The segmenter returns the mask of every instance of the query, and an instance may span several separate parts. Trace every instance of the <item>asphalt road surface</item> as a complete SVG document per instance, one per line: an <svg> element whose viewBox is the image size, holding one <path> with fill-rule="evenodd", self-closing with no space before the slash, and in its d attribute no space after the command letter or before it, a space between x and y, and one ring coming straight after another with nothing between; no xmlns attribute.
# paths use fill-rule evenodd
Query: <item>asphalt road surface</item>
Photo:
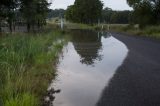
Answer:
<svg viewBox="0 0 160 106"><path fill-rule="evenodd" d="M107 85L103 91L103 92L100 99L97 104L97 106L160 106L160 41L151 40L146 38L126 36L126 35L116 33L112 33L113 36L123 42L128 48L129 49L129 53L122 66L120 66L114 75L111 79L109 85Z"/></svg>

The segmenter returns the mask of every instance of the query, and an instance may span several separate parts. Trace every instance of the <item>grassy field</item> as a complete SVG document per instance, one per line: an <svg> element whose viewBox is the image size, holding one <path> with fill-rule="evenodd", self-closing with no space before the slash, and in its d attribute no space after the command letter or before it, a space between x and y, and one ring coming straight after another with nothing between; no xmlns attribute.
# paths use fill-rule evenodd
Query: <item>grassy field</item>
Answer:
<svg viewBox="0 0 160 106"><path fill-rule="evenodd" d="M54 31L50 29L48 29L43 32L34 34L33 33L27 34L22 33L8 34L1 36L0 41L0 106L37 106L41 105L43 96L44 96L48 87L49 83L54 77L56 74L55 67L54 63L55 63L59 53L61 50L65 42L64 35L64 34L59 31Z"/></svg>
<svg viewBox="0 0 160 106"><path fill-rule="evenodd" d="M125 33L129 35L134 35L146 37L157 39L160 39L160 26L147 26L142 29L138 28L138 25L132 26L134 25L130 25L124 24L125 25L121 24L113 24L111 25L110 26L110 31L120 32ZM105 25L104 26L107 30L107 25Z"/></svg>

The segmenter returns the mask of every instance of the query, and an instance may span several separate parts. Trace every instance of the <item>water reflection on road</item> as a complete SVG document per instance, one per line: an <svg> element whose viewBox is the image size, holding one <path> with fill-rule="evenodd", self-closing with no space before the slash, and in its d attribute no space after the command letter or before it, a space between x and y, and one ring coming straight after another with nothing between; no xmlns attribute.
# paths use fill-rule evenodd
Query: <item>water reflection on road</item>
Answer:
<svg viewBox="0 0 160 106"><path fill-rule="evenodd" d="M127 47L124 44L113 37L108 33L104 32L99 32L84 30L75 30L71 32L71 41L65 46L63 50L63 54L60 58L60 62L57 67L58 72L56 73L58 74L56 78L50 86L56 89L60 89L62 91L59 93L54 95L55 97L55 101L53 102L54 106L95 106L100 97L101 94L104 88L108 83L110 79L114 74L116 70L123 62L127 55L128 51Z"/></svg>

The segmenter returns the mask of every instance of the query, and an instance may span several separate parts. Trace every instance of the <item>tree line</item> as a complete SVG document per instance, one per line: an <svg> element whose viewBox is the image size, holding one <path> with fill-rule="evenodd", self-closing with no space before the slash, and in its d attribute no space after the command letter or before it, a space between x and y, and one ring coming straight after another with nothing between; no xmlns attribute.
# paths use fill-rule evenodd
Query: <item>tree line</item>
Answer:
<svg viewBox="0 0 160 106"><path fill-rule="evenodd" d="M64 17L65 11L64 9L56 9L54 10L50 9L48 15L47 19L48 18L49 19L57 17Z"/></svg>
<svg viewBox="0 0 160 106"><path fill-rule="evenodd" d="M100 15L95 22L98 23L98 21L102 23L118 24L125 24L132 23L132 14L133 12L128 10L120 11L116 11L106 7L106 8L103 9L101 13L101 17ZM70 19L71 18L67 16L71 14L68 13L71 13L67 10L62 9L58 9L52 10L51 8L48 14L48 18L47 16L48 19L59 17L63 17L71 21L72 21L74 20Z"/></svg>
<svg viewBox="0 0 160 106"><path fill-rule="evenodd" d="M103 9L103 3L99 0L75 0L75 1L74 5L69 6L66 11L65 15L66 19L73 22L90 24L94 23L98 23L98 21L110 23L114 23L125 24L129 23L134 24L139 24L140 27L143 27L147 25L159 25L160 23L160 0L127 0L128 5L134 9L131 11L114 11L109 8L107 8Z"/></svg>
<svg viewBox="0 0 160 106"><path fill-rule="evenodd" d="M99 0L75 0L75 1L74 5L68 6L68 7L65 13L65 18L70 21L80 23L90 24L101 23L109 23L124 24L128 24L130 22L131 14L133 12L129 11L113 11L113 10L109 8L104 8L103 10L103 2L102 2Z"/></svg>
<svg viewBox="0 0 160 106"><path fill-rule="evenodd" d="M116 11L106 7L106 9L105 7L102 11L102 16L101 20L103 23L118 24L128 24L132 22L132 16L131 18L132 14L131 16L132 12L132 11L127 10L121 11Z"/></svg>
<svg viewBox="0 0 160 106"><path fill-rule="evenodd" d="M46 17L48 14L48 8L50 4L50 3L47 2L47 0L1 0L0 3L0 30L4 23L7 23L11 32L12 32L16 25L23 24L27 26L27 31L29 32L32 26L33 29L36 25L38 29L39 28L43 26L46 22Z"/></svg>

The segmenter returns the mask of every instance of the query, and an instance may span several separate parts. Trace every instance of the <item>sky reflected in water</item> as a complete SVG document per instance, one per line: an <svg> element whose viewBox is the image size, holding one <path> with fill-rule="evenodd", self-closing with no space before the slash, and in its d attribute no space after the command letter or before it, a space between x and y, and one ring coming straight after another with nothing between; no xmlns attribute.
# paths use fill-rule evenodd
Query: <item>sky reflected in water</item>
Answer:
<svg viewBox="0 0 160 106"><path fill-rule="evenodd" d="M55 101L53 102L54 106L95 106L100 97L101 94L104 88L108 83L109 81L113 76L116 70L123 62L127 55L128 51L127 47L124 44L108 34L109 33L100 33L92 31L78 30L76 30L72 32L71 41L65 46L63 50L63 54L60 58L60 62L57 67L58 72L56 73L58 74L56 78L50 86L56 89L61 89L61 93L55 94Z"/></svg>

